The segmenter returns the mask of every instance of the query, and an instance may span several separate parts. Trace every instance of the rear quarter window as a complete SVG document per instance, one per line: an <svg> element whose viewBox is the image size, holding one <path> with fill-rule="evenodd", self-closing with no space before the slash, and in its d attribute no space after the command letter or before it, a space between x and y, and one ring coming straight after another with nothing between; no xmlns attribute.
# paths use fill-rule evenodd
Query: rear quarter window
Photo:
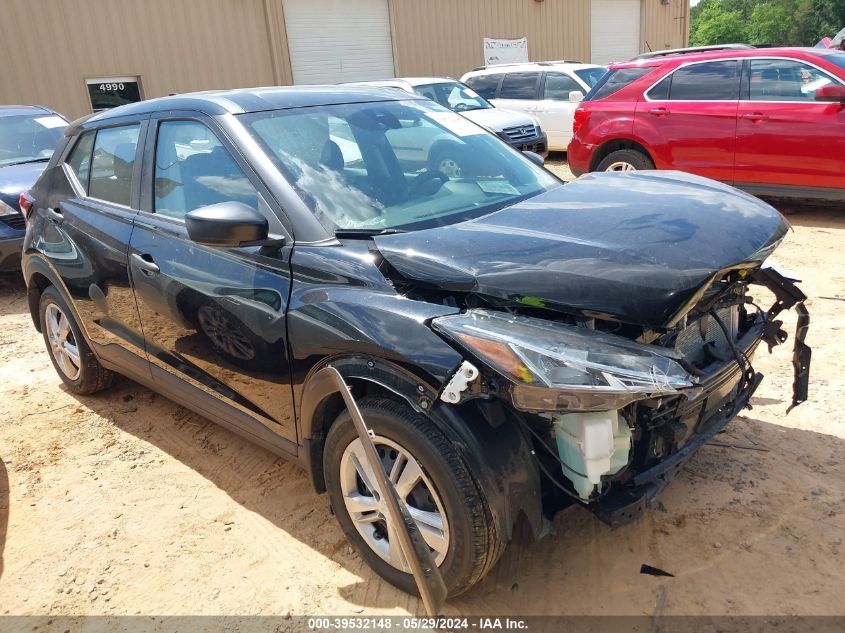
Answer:
<svg viewBox="0 0 845 633"><path fill-rule="evenodd" d="M643 67L637 67L614 69L609 70L604 76L588 94L585 99L587 101L594 101L608 97L654 70L655 66L647 66Z"/></svg>

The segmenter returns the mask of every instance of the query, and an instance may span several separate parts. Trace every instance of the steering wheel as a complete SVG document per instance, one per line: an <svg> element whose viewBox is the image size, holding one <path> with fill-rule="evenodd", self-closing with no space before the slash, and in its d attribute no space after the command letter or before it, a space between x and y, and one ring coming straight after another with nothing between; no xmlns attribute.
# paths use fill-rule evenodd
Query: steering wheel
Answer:
<svg viewBox="0 0 845 633"><path fill-rule="evenodd" d="M473 109L471 105L461 102L462 103L458 103L453 107L453 111L457 112L461 112L466 111Z"/></svg>
<svg viewBox="0 0 845 633"><path fill-rule="evenodd" d="M412 198L415 197L433 195L446 183L451 179L444 173L438 170L433 171L427 171L418 175L410 183L408 187L408 196Z"/></svg>

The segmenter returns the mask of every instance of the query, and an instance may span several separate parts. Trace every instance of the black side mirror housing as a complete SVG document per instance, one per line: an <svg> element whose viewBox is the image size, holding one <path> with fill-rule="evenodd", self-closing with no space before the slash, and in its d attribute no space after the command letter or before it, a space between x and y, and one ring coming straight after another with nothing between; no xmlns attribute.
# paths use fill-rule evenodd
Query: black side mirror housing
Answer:
<svg viewBox="0 0 845 633"><path fill-rule="evenodd" d="M544 167L545 159L540 155L532 151L527 150L522 152L526 157L539 166Z"/></svg>
<svg viewBox="0 0 845 633"><path fill-rule="evenodd" d="M200 244L216 247L234 247L256 245L266 245L268 241L269 226L266 218L257 210L241 202L228 201L199 208L187 213L185 218L188 235L191 240Z"/></svg>

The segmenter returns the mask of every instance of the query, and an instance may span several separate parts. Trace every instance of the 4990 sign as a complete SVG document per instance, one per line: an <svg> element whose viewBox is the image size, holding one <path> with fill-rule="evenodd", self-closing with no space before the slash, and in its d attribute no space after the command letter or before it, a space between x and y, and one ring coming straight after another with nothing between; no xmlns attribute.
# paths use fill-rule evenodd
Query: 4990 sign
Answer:
<svg viewBox="0 0 845 633"><path fill-rule="evenodd" d="M112 77L106 78L87 79L86 83L92 108L95 112L112 108L125 104L138 102L143 98L138 77Z"/></svg>

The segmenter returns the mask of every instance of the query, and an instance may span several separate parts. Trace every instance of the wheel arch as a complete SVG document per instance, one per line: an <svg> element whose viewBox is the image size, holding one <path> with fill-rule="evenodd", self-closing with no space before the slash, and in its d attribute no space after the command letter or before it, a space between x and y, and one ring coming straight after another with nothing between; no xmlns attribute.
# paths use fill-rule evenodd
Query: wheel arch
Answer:
<svg viewBox="0 0 845 633"><path fill-rule="evenodd" d="M497 530L509 539L517 519L524 514L536 538L542 533L542 509L540 475L531 454L531 443L524 435L515 419L498 400L473 400L461 405L450 405L438 400L439 393L429 383L396 364L381 359L360 357L332 359L313 369L303 386L300 424L304 464L315 490L321 493L326 490L323 468L323 448L326 436L332 424L345 407L342 397L327 376L316 374L319 369L330 363L342 374L356 399L363 396L380 395L399 401L431 421L452 443L475 477L486 496Z"/></svg>
<svg viewBox="0 0 845 633"><path fill-rule="evenodd" d="M595 171L602 160L612 152L625 149L635 150L642 153L655 163L654 156L639 142L630 138L625 137L623 138L617 138L608 140L603 143L594 151L590 161L589 171Z"/></svg>

